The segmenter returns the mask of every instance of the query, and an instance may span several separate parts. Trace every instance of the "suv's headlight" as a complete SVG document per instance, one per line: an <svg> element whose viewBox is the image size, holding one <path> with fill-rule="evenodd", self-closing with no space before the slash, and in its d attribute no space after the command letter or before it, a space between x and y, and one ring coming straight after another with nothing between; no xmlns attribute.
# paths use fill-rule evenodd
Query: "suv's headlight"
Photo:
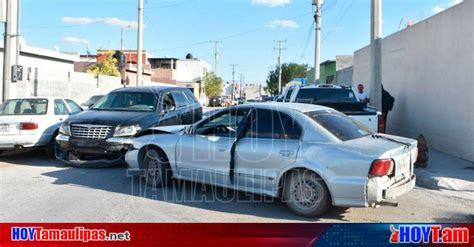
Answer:
<svg viewBox="0 0 474 247"><path fill-rule="evenodd" d="M65 122L64 122L60 125L59 132L64 135L69 136L71 135L70 130L69 124Z"/></svg>
<svg viewBox="0 0 474 247"><path fill-rule="evenodd" d="M117 126L115 129L114 133L114 137L120 137L133 136L140 132L141 130L140 126L138 125L132 125L130 126Z"/></svg>

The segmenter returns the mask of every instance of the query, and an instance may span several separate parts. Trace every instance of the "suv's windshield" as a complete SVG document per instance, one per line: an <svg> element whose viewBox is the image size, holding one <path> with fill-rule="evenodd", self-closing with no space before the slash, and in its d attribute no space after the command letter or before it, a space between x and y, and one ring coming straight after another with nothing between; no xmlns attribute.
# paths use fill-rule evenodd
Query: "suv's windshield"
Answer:
<svg viewBox="0 0 474 247"><path fill-rule="evenodd" d="M362 124L345 115L339 113L327 111L316 111L306 113L308 116L323 127L341 140L346 141L355 139L370 135L373 133L370 130Z"/></svg>
<svg viewBox="0 0 474 247"><path fill-rule="evenodd" d="M157 97L152 93L123 92L117 92L115 93L111 93L103 97L97 102L93 106L92 110L117 111L145 111L150 112L156 110L157 102Z"/></svg>
<svg viewBox="0 0 474 247"><path fill-rule="evenodd" d="M298 93L295 101L301 103L313 103L322 102L333 103L331 102L338 103L350 103L357 102L357 98L355 97L354 92L350 89L339 89L317 88L301 88Z"/></svg>
<svg viewBox="0 0 474 247"><path fill-rule="evenodd" d="M0 115L4 116L7 115L44 115L47 113L48 99L14 99L12 100L8 100L3 103L0 107Z"/></svg>

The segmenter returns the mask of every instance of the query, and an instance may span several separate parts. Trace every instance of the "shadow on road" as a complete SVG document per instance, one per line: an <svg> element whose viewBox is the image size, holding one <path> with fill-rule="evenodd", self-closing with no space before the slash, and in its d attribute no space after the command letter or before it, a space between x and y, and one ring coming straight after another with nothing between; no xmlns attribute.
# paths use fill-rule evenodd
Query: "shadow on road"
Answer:
<svg viewBox="0 0 474 247"><path fill-rule="evenodd" d="M52 167L59 168L49 172L42 173L42 175L55 178L54 185L63 185L67 184L116 193L125 194L137 198L159 201L220 212L245 215L250 215L272 219L293 220L316 222L322 220L344 221L344 215L347 209L339 208L333 208L321 218L310 219L297 216L291 213L284 203L278 199L207 185L185 181L174 180L171 185L165 188L152 189L151 187L146 185L144 181L138 177L127 176L127 169L122 167L99 169L85 169L68 167L60 161L47 159L43 152L37 150L28 152L7 154L0 157L0 163L10 166Z"/></svg>
<svg viewBox="0 0 474 247"><path fill-rule="evenodd" d="M207 185L185 181L174 180L171 185L165 188L157 188L153 189L145 184L143 180L137 177L126 177L127 172L125 168L92 169L65 168L67 169L44 173L43 175L56 178L55 184L61 185L68 184L117 193L126 194L134 197L166 202L181 205L203 209L234 214L251 215L267 218L290 220L300 220L311 222L316 222L324 219L329 220L341 221L346 210L341 208L334 208L321 218L308 219L296 216L289 211L285 204L278 199Z"/></svg>

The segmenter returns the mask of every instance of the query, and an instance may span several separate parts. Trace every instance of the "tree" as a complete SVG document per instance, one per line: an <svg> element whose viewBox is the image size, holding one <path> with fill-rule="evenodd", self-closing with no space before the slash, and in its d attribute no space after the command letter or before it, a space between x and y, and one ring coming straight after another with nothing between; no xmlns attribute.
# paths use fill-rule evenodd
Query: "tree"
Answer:
<svg viewBox="0 0 474 247"><path fill-rule="evenodd" d="M118 65L118 60L113 57L114 53L114 51L107 51L105 54L105 59L101 60L99 60L96 64L92 66L87 69L87 72L95 75L96 76L100 75L115 76L119 76L121 75L117 65Z"/></svg>
<svg viewBox="0 0 474 247"><path fill-rule="evenodd" d="M289 82L293 79L296 78L306 77L307 69L308 71L308 66L307 64L285 63L286 64L282 64L282 88ZM267 84L268 89L271 94L274 95L278 94L278 83L278 74L279 76L278 70L278 66L276 66L274 70L270 71L270 73L266 82Z"/></svg>
<svg viewBox="0 0 474 247"><path fill-rule="evenodd" d="M219 77L212 73L209 73L205 76L204 81L204 90L207 97L218 96L220 96L222 92L223 82L223 80Z"/></svg>

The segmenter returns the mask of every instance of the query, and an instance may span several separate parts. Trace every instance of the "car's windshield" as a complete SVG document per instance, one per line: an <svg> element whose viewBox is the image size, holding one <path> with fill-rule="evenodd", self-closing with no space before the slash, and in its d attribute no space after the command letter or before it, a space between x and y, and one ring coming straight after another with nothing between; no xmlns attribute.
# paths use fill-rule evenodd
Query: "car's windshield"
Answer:
<svg viewBox="0 0 474 247"><path fill-rule="evenodd" d="M100 99L104 96L102 95L98 95L91 97L89 100L88 99L84 105L88 106L92 106L94 104Z"/></svg>
<svg viewBox="0 0 474 247"><path fill-rule="evenodd" d="M12 100L8 100L0 106L0 116L11 115L43 115L47 114L48 99L14 99Z"/></svg>
<svg viewBox="0 0 474 247"><path fill-rule="evenodd" d="M296 97L296 102L303 103L312 103L325 102L346 103L350 103L357 102L357 99L351 89L345 89L311 88L307 88L305 89L301 89L298 93Z"/></svg>
<svg viewBox="0 0 474 247"><path fill-rule="evenodd" d="M373 133L365 126L361 123L345 115L339 113L328 111L316 111L306 113L310 118L319 124L338 138L343 141L346 141L355 139L370 135Z"/></svg>
<svg viewBox="0 0 474 247"><path fill-rule="evenodd" d="M92 110L117 111L145 111L150 112L156 110L157 100L156 96L152 93L130 92L118 92L114 93L111 93L103 97L97 102L93 106Z"/></svg>

